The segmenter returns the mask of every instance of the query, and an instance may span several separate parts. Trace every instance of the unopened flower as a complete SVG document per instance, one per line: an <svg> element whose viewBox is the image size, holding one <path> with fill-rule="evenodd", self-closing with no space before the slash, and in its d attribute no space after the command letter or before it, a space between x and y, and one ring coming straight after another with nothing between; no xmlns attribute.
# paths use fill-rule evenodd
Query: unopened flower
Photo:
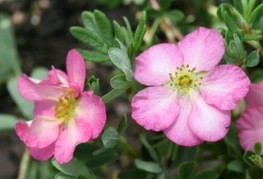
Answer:
<svg viewBox="0 0 263 179"><path fill-rule="evenodd" d="M188 35L176 45L168 43L155 45L145 51L136 58L135 79L148 87L140 91L133 97L131 105L132 107L132 116L135 121L147 130L162 131L171 140L179 145L188 146L193 146L201 143L204 141L217 141L223 138L227 134L230 123L230 111L236 107L240 99L246 95L250 81L242 69L234 65L218 65L225 51L224 41L221 35L215 30L201 27Z"/></svg>
<svg viewBox="0 0 263 179"><path fill-rule="evenodd" d="M30 152L33 157L39 160L46 160L53 156L60 163L64 163L69 161L72 159L74 150L77 145L98 137L104 126L106 118L105 106L102 101L101 97L94 95L92 91L84 91L84 87L86 75L86 65L80 54L75 50L70 50L68 54L66 62L67 74L53 67L48 73L47 78L41 81L30 78L24 74L18 79L18 89L21 96L28 100L35 101L34 118L31 122L25 122L21 121L16 124L16 133L29 149Z"/></svg>
<svg viewBox="0 0 263 179"><path fill-rule="evenodd" d="M244 150L249 150L253 151L254 145L254 144L258 142L262 144L263 144L263 82L258 82L260 83L252 84L250 85L248 94L245 98L246 104L246 110L245 110L237 121L237 126L238 132L239 142L241 146ZM263 149L261 153L263 154Z"/></svg>

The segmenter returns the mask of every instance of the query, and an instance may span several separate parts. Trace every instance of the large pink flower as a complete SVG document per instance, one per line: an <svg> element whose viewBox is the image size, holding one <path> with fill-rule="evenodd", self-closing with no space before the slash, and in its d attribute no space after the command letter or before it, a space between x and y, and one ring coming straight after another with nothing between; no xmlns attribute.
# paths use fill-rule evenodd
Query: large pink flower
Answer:
<svg viewBox="0 0 263 179"><path fill-rule="evenodd" d="M92 91L84 91L84 87L86 75L86 65L80 54L75 50L70 50L68 54L66 62L67 74L53 67L49 72L47 78L41 81L27 77L24 73L18 80L18 89L21 96L28 100L35 101L34 118L31 122L18 122L16 125L16 133L29 149L30 152L33 157L39 160L46 160L54 155L55 159L60 163L64 163L69 161L72 159L74 150L77 145L98 137L104 126L106 118L105 106L99 96L93 95Z"/></svg>
<svg viewBox="0 0 263 179"><path fill-rule="evenodd" d="M248 94L245 98L246 104L247 106L245 111L237 121L237 126L238 132L239 142L241 146L244 150L253 150L255 142L261 142L259 143L263 144L263 81L258 83L250 85ZM263 149L261 153L263 154Z"/></svg>
<svg viewBox="0 0 263 179"><path fill-rule="evenodd" d="M246 95L250 81L242 69L234 65L218 65L225 51L224 41L221 35L215 30L201 27L188 35L181 41L177 45L168 43L155 45L145 51L136 58L135 79L142 84L149 86L136 94L132 100L132 116L138 124L142 125L146 130L162 131L171 140L179 145L188 146L193 146L201 143L204 141L217 141L223 138L227 134L230 123L230 111L236 107L240 99Z"/></svg>

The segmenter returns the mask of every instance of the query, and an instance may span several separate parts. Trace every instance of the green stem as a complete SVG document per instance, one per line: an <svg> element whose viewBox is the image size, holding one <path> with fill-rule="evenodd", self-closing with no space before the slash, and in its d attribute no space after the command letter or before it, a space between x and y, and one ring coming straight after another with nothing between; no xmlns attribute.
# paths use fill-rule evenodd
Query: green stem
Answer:
<svg viewBox="0 0 263 179"><path fill-rule="evenodd" d="M19 173L18 175L18 179L26 179L27 171L29 166L30 160L30 156L28 150L25 150L24 155L23 153L22 159L20 165Z"/></svg>

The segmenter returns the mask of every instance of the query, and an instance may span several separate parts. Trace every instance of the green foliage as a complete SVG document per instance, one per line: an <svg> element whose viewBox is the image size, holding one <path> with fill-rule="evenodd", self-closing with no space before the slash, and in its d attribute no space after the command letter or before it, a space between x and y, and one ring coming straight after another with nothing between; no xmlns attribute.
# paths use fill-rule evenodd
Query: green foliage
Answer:
<svg viewBox="0 0 263 179"><path fill-rule="evenodd" d="M57 163L55 159L52 159L52 163L54 167L64 174L69 176L76 177L82 176L88 179L94 179L96 178L92 172L81 162L78 159L74 158L70 161L70 162L65 164L61 164Z"/></svg>
<svg viewBox="0 0 263 179"><path fill-rule="evenodd" d="M18 120L17 120L16 116L15 116L8 114L0 114L0 123L1 123L0 127L0 131L5 130L13 130L15 125Z"/></svg>
<svg viewBox="0 0 263 179"><path fill-rule="evenodd" d="M7 15L3 14L0 13L0 42L1 40L0 47L0 83L4 82L11 76L15 74L20 74L20 65L15 42L12 28L10 19Z"/></svg>
<svg viewBox="0 0 263 179"><path fill-rule="evenodd" d="M120 136L119 138L119 134L118 132L115 128L111 127L110 127L106 129L102 135L102 137L101 137L104 147L108 149L112 148L118 143Z"/></svg>
<svg viewBox="0 0 263 179"><path fill-rule="evenodd" d="M135 159L135 161L134 161L137 168L141 170L147 171L148 172L157 174L161 172L162 170L160 166L156 163L153 162L145 161L139 159Z"/></svg>

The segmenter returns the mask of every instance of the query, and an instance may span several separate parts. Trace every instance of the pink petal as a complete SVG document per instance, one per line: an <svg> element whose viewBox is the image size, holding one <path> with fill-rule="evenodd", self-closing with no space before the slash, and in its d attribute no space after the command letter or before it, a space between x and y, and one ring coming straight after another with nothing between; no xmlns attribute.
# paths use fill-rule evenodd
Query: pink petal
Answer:
<svg viewBox="0 0 263 179"><path fill-rule="evenodd" d="M54 156L57 161L62 164L65 163L69 162L72 159L75 148L80 143L80 137L79 133L78 128L74 120L70 121L69 121L67 125L65 127L61 132L55 145L55 149Z"/></svg>
<svg viewBox="0 0 263 179"><path fill-rule="evenodd" d="M245 98L247 105L247 107L263 107L263 81L255 84L250 84L249 91L247 94L247 96Z"/></svg>
<svg viewBox="0 0 263 179"><path fill-rule="evenodd" d="M169 127L175 120L179 112L177 96L175 92L168 88L164 87L148 87L138 92L133 98L131 103L132 111L132 117L137 123L143 127L148 130L160 131L164 129Z"/></svg>
<svg viewBox="0 0 263 179"><path fill-rule="evenodd" d="M53 86L39 83L35 83L31 80L24 74L20 76L18 80L18 90L21 96L26 99L35 101L38 100L56 100L64 93L62 88L57 86Z"/></svg>
<svg viewBox="0 0 263 179"><path fill-rule="evenodd" d="M256 142L260 142L262 145L263 137L263 108L261 107L259 108L247 108L247 109L237 121L237 125L239 141L243 149L248 150L253 150L254 146L254 145ZM263 150L262 149L261 154L263 154Z"/></svg>
<svg viewBox="0 0 263 179"><path fill-rule="evenodd" d="M84 86L86 75L86 65L82 57L78 51L73 49L68 52L66 64L67 69L68 77L70 83L76 83L79 85L79 89L83 92Z"/></svg>
<svg viewBox="0 0 263 179"><path fill-rule="evenodd" d="M45 116L51 118L56 118L55 115L55 104L58 102L49 100L44 100L42 101L36 101L35 104L34 112L34 116Z"/></svg>
<svg viewBox="0 0 263 179"><path fill-rule="evenodd" d="M224 40L220 33L213 29L209 29L202 27L200 27L200 28L192 32L183 38L178 44L178 46L182 52L184 57L184 64L188 64L192 67L196 67L196 72L203 71L208 71L217 65L220 61L224 54L225 50Z"/></svg>
<svg viewBox="0 0 263 179"><path fill-rule="evenodd" d="M55 143L53 143L44 148L29 148L29 151L32 157L37 160L44 161L50 159L54 154Z"/></svg>
<svg viewBox="0 0 263 179"><path fill-rule="evenodd" d="M183 59L182 53L180 51L176 45L174 44L164 43L166 44L161 44L155 45L151 47L136 57L135 61L136 65L135 70L135 79L139 82L146 85L160 85L164 84L170 80L169 73L173 73L176 71L176 67L182 65Z"/></svg>
<svg viewBox="0 0 263 179"><path fill-rule="evenodd" d="M219 65L212 70L207 73L207 74L203 79L201 87L200 86L201 93L206 102L209 104L215 105L217 107L222 110L231 110L235 108L238 104L241 98L242 99L247 94L249 87L250 81L247 76L242 69L237 66L231 65Z"/></svg>
<svg viewBox="0 0 263 179"><path fill-rule="evenodd" d="M186 146L194 146L202 143L204 141L200 139L189 129L189 128L187 123L189 119L189 116L191 112L192 108L190 101L186 98L182 98L184 99L180 100L180 112L178 117L174 123L168 128L163 131L164 133L170 140L179 145Z"/></svg>
<svg viewBox="0 0 263 179"><path fill-rule="evenodd" d="M106 109L104 104L102 101L101 97L95 95L91 95L93 94L89 92L84 92L81 97L78 105L76 109L76 122L78 126L85 126L89 127L89 131L90 132L86 133L87 137L84 136L83 138L88 138L82 142L86 142L89 138L93 139L98 137L102 130L105 124L106 120ZM85 134L85 131L81 133Z"/></svg>
<svg viewBox="0 0 263 179"><path fill-rule="evenodd" d="M61 85L68 86L68 78L66 74L62 71L58 69L56 69L53 65L52 68L48 73L48 74L47 78L43 81L45 81L45 83L53 85Z"/></svg>
<svg viewBox="0 0 263 179"><path fill-rule="evenodd" d="M38 148L42 148L46 147L52 143L56 140L59 134L59 121L42 116L39 116L33 120L30 126L25 122L21 121L17 123L15 128L16 132L20 139L21 140L29 147Z"/></svg>
<svg viewBox="0 0 263 179"><path fill-rule="evenodd" d="M191 99L193 104L193 108L189 117L188 124L189 127L192 132L199 138L205 141L217 141L223 138L227 133L228 132L231 120L230 111L226 111L220 110L206 103L202 97L200 96L195 96Z"/></svg>

